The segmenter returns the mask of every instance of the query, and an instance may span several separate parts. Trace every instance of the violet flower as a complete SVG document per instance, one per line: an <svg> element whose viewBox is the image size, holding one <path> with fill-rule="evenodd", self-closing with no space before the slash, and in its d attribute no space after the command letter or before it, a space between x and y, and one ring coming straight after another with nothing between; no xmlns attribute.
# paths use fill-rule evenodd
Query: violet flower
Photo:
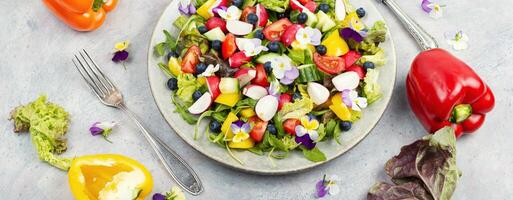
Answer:
<svg viewBox="0 0 513 200"><path fill-rule="evenodd" d="M249 133L251 130L251 126L249 123L245 123L244 121L239 120L234 122L233 122L230 127L234 135L232 139L232 141L236 143L241 142L249 138Z"/></svg>
<svg viewBox="0 0 513 200"><path fill-rule="evenodd" d="M275 80L271 81L270 86L266 89L268 90L268 94L276 97L277 98L279 97L281 92L280 91L280 84L277 79L273 79Z"/></svg>
<svg viewBox="0 0 513 200"><path fill-rule="evenodd" d="M178 8L181 14L189 16L196 13L196 9L191 0L183 0L179 3L179 7Z"/></svg>
<svg viewBox="0 0 513 200"><path fill-rule="evenodd" d="M335 195L339 193L340 192L340 188L338 187L337 182L340 182L341 179L336 175L333 175L329 177L326 177L326 175L324 175L322 180L318 181L316 184L316 191L315 196L316 198L320 198L324 197L329 194L330 195Z"/></svg>
<svg viewBox="0 0 513 200"><path fill-rule="evenodd" d="M212 9L213 14L217 14L220 12L218 11L225 12L227 11L227 7L225 6L219 6L217 7Z"/></svg>
<svg viewBox="0 0 513 200"><path fill-rule="evenodd" d="M284 77L280 79L280 82L285 85L289 85L290 84L299 76L299 72L297 68L295 67L291 67L290 69L285 71L284 73Z"/></svg>
<svg viewBox="0 0 513 200"><path fill-rule="evenodd" d="M117 124L114 122L96 122L94 123L93 123L89 130L90 132L93 136L102 135L106 140L110 142L107 138L107 136L111 134L112 130L112 128Z"/></svg>
<svg viewBox="0 0 513 200"><path fill-rule="evenodd" d="M308 134L306 134L302 136L296 136L295 138L295 142L299 144L301 144L308 149L313 149L316 145L313 140L312 140Z"/></svg>
<svg viewBox="0 0 513 200"><path fill-rule="evenodd" d="M424 12L428 13L430 17L437 19L442 17L443 15L443 10L442 8L446 6L444 5L439 4L437 0L431 0L433 1L427 0L423 0L421 4L421 7Z"/></svg>
<svg viewBox="0 0 513 200"><path fill-rule="evenodd" d="M118 63L118 62L122 62L123 65L126 70L126 68L124 64L124 62L128 59L129 55L128 51L125 50L130 46L128 45L131 44L127 41L122 41L124 42L120 42L116 43L114 49L116 50L112 58L112 61Z"/></svg>
<svg viewBox="0 0 513 200"><path fill-rule="evenodd" d="M166 198L163 194L157 193L156 193L152 196L152 200L166 200Z"/></svg>

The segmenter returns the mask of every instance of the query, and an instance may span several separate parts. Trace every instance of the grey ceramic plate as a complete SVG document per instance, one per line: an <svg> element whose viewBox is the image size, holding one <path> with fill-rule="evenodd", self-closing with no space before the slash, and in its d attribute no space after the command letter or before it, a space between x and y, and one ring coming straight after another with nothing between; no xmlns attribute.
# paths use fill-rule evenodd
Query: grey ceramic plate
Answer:
<svg viewBox="0 0 513 200"><path fill-rule="evenodd" d="M300 152L293 152L286 159L276 160L274 167L266 156L259 156L247 151L238 151L234 150L233 153L245 164L240 164L229 156L226 149L220 147L208 141L204 134L197 140L193 139L193 132L194 127L184 122L178 114L173 112L175 108L170 99L170 92L166 86L167 79L166 75L162 73L157 64L165 61L154 55L153 47L158 43L164 40L164 35L161 30L169 30L173 34L178 34L178 30L172 26L172 23L179 15L177 8L178 1L174 0L169 4L158 21L152 35L148 53L148 76L151 90L157 105L163 116L179 136L195 149L202 153L208 157L230 167L243 171L252 173L273 175L291 173L297 172L317 166L332 160L341 155L360 142L374 127L384 112L389 102L394 85L396 74L396 59L394 46L389 32L386 42L381 44L381 47L385 49L386 55L388 60L386 65L379 68L380 74L379 80L384 97L364 110L361 120L353 124L353 128L348 132L343 133L340 139L341 145L333 141L323 142L317 145L327 155L327 161L316 163L306 160ZM363 7L367 10L367 15L364 19L366 24L371 24L377 20L384 20L382 16L370 0L359 0L353 2L354 6L359 7ZM201 124L200 133L204 133L205 128L207 128L207 123L205 119Z"/></svg>

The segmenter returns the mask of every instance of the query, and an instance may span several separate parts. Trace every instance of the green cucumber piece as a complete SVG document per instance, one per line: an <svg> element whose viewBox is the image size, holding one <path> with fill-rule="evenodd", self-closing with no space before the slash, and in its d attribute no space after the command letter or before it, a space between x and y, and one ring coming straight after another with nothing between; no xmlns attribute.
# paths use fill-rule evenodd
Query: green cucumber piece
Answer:
<svg viewBox="0 0 513 200"><path fill-rule="evenodd" d="M213 29L212 29L207 32L206 31L203 35L210 41L218 40L223 41L224 41L225 37L226 37L222 30L218 27L217 27Z"/></svg>
<svg viewBox="0 0 513 200"><path fill-rule="evenodd" d="M318 11L316 15L318 19L318 24L317 22L316 28L320 29L323 32L325 32L336 26L336 24L327 14L322 11Z"/></svg>
<svg viewBox="0 0 513 200"><path fill-rule="evenodd" d="M225 77L221 78L219 85L220 92L223 94L230 94L239 93L239 83L237 78L232 78Z"/></svg>
<svg viewBox="0 0 513 200"><path fill-rule="evenodd" d="M301 83L306 83L310 82L319 81L323 78L317 69L317 68L315 64L306 64L298 67L299 72L299 76L296 80Z"/></svg>

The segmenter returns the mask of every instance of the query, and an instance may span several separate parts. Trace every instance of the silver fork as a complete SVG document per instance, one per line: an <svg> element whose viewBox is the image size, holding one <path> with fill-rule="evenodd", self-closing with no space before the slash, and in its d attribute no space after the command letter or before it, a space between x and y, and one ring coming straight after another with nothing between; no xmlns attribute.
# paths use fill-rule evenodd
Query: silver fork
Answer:
<svg viewBox="0 0 513 200"><path fill-rule="evenodd" d="M170 148L157 137L147 131L139 121L133 112L130 111L125 105L122 94L118 89L102 72L86 50L82 49L78 54L75 54L72 60L75 66L90 88L103 104L112 107L120 109L132 119L139 128L150 145L157 155L162 164L174 180L185 190L193 195L199 195L203 190L201 182L193 169L174 151Z"/></svg>

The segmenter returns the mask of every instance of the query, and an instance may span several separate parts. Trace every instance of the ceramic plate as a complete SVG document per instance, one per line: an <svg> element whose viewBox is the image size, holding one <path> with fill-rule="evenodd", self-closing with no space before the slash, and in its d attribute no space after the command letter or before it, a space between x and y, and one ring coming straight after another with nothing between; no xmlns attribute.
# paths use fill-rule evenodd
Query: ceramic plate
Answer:
<svg viewBox="0 0 513 200"><path fill-rule="evenodd" d="M353 124L353 128L349 131L343 133L340 139L341 145L337 144L334 140L318 144L318 147L327 155L327 161L314 163L305 159L299 151L291 153L286 159L274 160L275 165L273 165L266 156L260 156L247 151L241 151L233 150L233 152L244 164L239 163L229 156L226 149L220 147L208 141L204 134L197 140L193 140L194 126L187 124L178 114L173 112L175 108L170 99L170 90L166 88L167 76L158 68L157 63L165 61L155 55L153 47L158 43L164 40L165 37L162 30L169 30L174 35L178 34L178 30L172 26L173 20L179 16L177 0L170 2L158 21L152 35L148 52L148 78L152 93L156 103L162 115L180 137L195 149L202 153L208 157L230 167L243 171L252 173L273 175L291 173L297 172L317 166L330 161L341 155L359 143L373 128L377 123L384 112L390 100L396 76L396 57L393 42L390 33L387 34L387 41L380 45L385 50L387 59L387 64L379 68L380 73L379 82L382 88L383 96L381 99L365 109L361 119ZM367 12L367 16L363 19L365 23L371 25L377 20L383 20L382 16L370 0L361 0L357 1L353 0L354 7L364 7ZM207 128L207 120L203 120L199 133L204 133L205 128Z"/></svg>

